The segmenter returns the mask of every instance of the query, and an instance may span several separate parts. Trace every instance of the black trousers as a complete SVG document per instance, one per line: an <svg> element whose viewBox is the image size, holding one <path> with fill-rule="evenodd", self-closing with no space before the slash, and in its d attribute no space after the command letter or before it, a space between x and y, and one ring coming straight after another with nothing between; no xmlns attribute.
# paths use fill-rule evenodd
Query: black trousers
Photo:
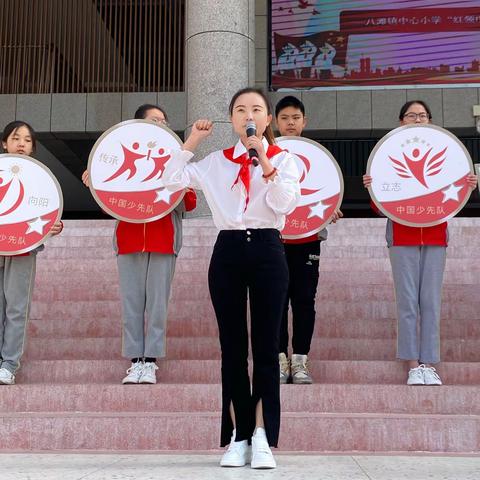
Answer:
<svg viewBox="0 0 480 480"><path fill-rule="evenodd" d="M288 287L288 269L279 231L272 229L250 229L246 230L224 230L219 233L212 256L208 276L210 292L218 323L222 358L222 403L221 447L229 443L233 428L229 407L233 404L236 423L236 441L251 439L255 426L255 409L258 402L262 400L265 429L270 446L277 446L280 425L279 354L279 330ZM253 364L253 378L251 387L248 370L247 294L250 303L251 341Z"/></svg>
<svg viewBox="0 0 480 480"><path fill-rule="evenodd" d="M292 345L293 353L305 355L309 353L315 325L315 300L319 276L320 240L301 244L284 244L288 264L290 281L289 282L288 296L285 303L280 333L280 352L287 354L289 341L288 326L288 307L291 302L292 314Z"/></svg>

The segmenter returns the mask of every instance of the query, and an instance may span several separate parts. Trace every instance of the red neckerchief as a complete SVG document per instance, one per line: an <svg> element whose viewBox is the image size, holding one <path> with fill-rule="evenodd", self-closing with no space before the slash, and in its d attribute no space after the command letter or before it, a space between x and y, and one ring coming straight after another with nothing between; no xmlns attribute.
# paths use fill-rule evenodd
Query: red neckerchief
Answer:
<svg viewBox="0 0 480 480"><path fill-rule="evenodd" d="M235 163L240 164L239 172L231 188L232 188L241 180L245 188L247 196L246 197L245 211L248 205L249 201L250 181L251 177L250 172L250 167L252 164L252 162L248 156L248 152L246 152L242 155L236 158L233 158L235 147L232 147L223 151L224 156L229 160ZM269 145L266 154L269 159L284 150L276 145Z"/></svg>

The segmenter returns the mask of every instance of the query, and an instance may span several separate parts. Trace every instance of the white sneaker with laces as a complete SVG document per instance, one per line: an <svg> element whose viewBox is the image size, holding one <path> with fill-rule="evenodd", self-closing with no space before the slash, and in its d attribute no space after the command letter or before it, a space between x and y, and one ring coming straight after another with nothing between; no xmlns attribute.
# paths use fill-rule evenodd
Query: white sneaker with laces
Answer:
<svg viewBox="0 0 480 480"><path fill-rule="evenodd" d="M425 383L424 374L425 366L422 364L417 367L413 368L410 369L408 375L407 385L424 385Z"/></svg>
<svg viewBox="0 0 480 480"><path fill-rule="evenodd" d="M158 370L158 366L153 362L146 362L143 364L143 368L142 373L139 379L138 383L147 384L156 384L156 370Z"/></svg>
<svg viewBox="0 0 480 480"><path fill-rule="evenodd" d="M293 354L291 361L291 376L293 384L312 384L312 378L309 372L308 367L308 359L307 355Z"/></svg>
<svg viewBox="0 0 480 480"><path fill-rule="evenodd" d="M123 378L122 383L123 384L138 384L143 372L144 364L143 362L134 362L136 363L132 363L130 368L126 370L127 376Z"/></svg>
<svg viewBox="0 0 480 480"><path fill-rule="evenodd" d="M250 449L248 445L248 441L244 440L236 442L235 440L236 434L236 430L233 430L230 444L228 448L221 458L220 465L222 467L240 467L244 466L249 462L250 458Z"/></svg>
<svg viewBox="0 0 480 480"><path fill-rule="evenodd" d="M14 385L15 383L15 375L11 373L8 369L4 368L0 368L0 384L9 385Z"/></svg>
<svg viewBox="0 0 480 480"><path fill-rule="evenodd" d="M266 435L265 431L262 427L257 427L255 432L252 438L252 450L251 469L273 469L277 467L276 462L271 451Z"/></svg>
<svg viewBox="0 0 480 480"><path fill-rule="evenodd" d="M442 385L442 382L439 376L434 367L424 367L424 384L427 385Z"/></svg>

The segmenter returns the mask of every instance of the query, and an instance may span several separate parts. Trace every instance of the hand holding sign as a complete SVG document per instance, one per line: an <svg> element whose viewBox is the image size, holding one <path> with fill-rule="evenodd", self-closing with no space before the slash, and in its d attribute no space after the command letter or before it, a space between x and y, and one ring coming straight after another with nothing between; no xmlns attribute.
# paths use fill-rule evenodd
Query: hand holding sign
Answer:
<svg viewBox="0 0 480 480"><path fill-rule="evenodd" d="M282 236L287 239L298 239L308 237L318 232L331 221L335 221L343 215L339 209L343 196L343 179L340 168L334 158L326 148L314 141L301 137L285 137L276 138L277 145L295 155L301 176L300 180L301 196L299 204L295 210L287 216L285 227L282 232Z"/></svg>
<svg viewBox="0 0 480 480"><path fill-rule="evenodd" d="M165 126L145 120L130 120L113 126L100 137L95 144L89 157L88 170L81 176L84 183L89 186L93 196L102 209L118 219L136 223L150 222L163 217L172 211L183 198L184 190L172 192L164 188L161 178L166 164L174 152L182 148L182 142L175 134Z"/></svg>
<svg viewBox="0 0 480 480"><path fill-rule="evenodd" d="M40 162L26 155L12 154L0 154L0 255L15 255L28 252L40 245L52 234L56 234L61 231L60 222L63 206L63 199L60 185L50 170Z"/></svg>
<svg viewBox="0 0 480 480"><path fill-rule="evenodd" d="M369 189L372 199L381 212L393 220L404 225L422 227L437 225L456 215L466 203L471 193L473 168L470 156L464 146L453 134L439 127L429 125L410 125L397 128L385 136L377 143L368 160L367 173L363 178L364 184Z"/></svg>

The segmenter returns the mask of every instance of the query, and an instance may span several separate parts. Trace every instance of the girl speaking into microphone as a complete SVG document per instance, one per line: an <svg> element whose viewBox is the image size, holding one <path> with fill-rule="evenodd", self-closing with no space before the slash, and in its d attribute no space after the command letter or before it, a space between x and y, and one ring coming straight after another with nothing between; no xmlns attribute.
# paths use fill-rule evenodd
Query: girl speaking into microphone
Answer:
<svg viewBox="0 0 480 480"><path fill-rule="evenodd" d="M164 184L172 190L188 187L203 190L216 226L220 230L213 252L209 269L209 288L218 324L222 357L222 400L221 446L230 445L220 461L221 466L242 466L250 461L250 439L252 445L251 468L275 468L276 464L269 446L277 446L280 422L279 375L278 355L279 347L279 329L288 287L288 270L280 234L284 226L286 215L294 209L300 197L299 174L293 156L275 145L271 127L272 115L268 100L261 90L246 88L237 92L230 102L229 111L233 128L240 138L236 145L225 150L215 151L199 162L187 163L198 145L212 133L213 125L209 120L199 120L195 123L182 151L167 163L163 176ZM248 370L247 296L250 304L253 381L251 387ZM256 150L259 165L255 168L247 152L252 149ZM256 122L256 136L247 136L247 125Z"/></svg>

